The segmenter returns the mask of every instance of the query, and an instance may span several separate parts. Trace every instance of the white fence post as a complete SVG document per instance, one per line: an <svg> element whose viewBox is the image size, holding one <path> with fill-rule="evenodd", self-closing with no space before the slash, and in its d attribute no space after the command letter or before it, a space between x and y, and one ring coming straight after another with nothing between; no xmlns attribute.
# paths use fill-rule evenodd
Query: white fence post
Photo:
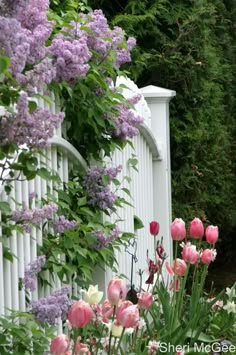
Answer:
<svg viewBox="0 0 236 355"><path fill-rule="evenodd" d="M172 258L172 243L170 233L170 225L172 220L171 201L171 179L170 156L170 146L169 123L169 101L176 95L175 91L165 89L151 85L141 89L141 91L146 100L151 112L151 130L161 150L161 156L157 160L153 161L153 179L154 183L153 190L153 202L154 220L157 220L160 224L160 236L163 236L163 243L168 255Z"/></svg>

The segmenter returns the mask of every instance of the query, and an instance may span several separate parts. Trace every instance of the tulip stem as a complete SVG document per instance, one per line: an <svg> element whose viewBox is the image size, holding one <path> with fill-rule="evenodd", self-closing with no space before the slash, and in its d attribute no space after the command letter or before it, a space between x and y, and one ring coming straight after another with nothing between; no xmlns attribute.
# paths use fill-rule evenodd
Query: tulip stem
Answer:
<svg viewBox="0 0 236 355"><path fill-rule="evenodd" d="M125 331L125 327L123 327L122 333L120 338L119 341L116 351L117 355L119 350L119 349L121 346L121 342Z"/></svg>
<svg viewBox="0 0 236 355"><path fill-rule="evenodd" d="M113 312L112 319L111 328L109 338L109 342L108 355L111 355L111 347L112 333L112 325L114 321L115 316L116 306L113 307Z"/></svg>

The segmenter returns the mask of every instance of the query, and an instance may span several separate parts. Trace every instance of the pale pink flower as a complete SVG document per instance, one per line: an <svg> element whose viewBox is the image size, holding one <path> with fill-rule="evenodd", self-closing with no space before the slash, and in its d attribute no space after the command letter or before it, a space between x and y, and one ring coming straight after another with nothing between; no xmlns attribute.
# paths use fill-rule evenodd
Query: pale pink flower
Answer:
<svg viewBox="0 0 236 355"><path fill-rule="evenodd" d="M190 226L189 233L191 238L196 239L201 239L203 237L204 233L204 227L202 222L199 218L195 218L191 221Z"/></svg>
<svg viewBox="0 0 236 355"><path fill-rule="evenodd" d="M201 254L200 258L201 262L205 264L209 264L213 261L215 260L215 255L214 250L210 249L205 249Z"/></svg>
<svg viewBox="0 0 236 355"><path fill-rule="evenodd" d="M138 294L138 304L140 307L140 308L144 309L148 309L150 308L152 304L154 299L153 298L152 294L148 292L143 292Z"/></svg>
<svg viewBox="0 0 236 355"><path fill-rule="evenodd" d="M69 348L70 342L68 337L64 334L61 334L57 336L52 340L50 347L50 351L52 354L53 355L61 355L66 353Z"/></svg>
<svg viewBox="0 0 236 355"><path fill-rule="evenodd" d="M68 315L68 319L73 328L78 328L83 327L90 323L93 314L92 309L88 303L82 300L79 300L73 304L69 310Z"/></svg>
<svg viewBox="0 0 236 355"><path fill-rule="evenodd" d="M128 328L134 327L137 325L139 318L139 311L137 307L137 305L131 305L123 310L121 313L117 315L117 320L123 327Z"/></svg>
<svg viewBox="0 0 236 355"><path fill-rule="evenodd" d="M207 242L210 244L215 244L217 242L219 235L219 231L217 226L213 226L211 225L207 227L205 233Z"/></svg>
<svg viewBox="0 0 236 355"><path fill-rule="evenodd" d="M188 242L188 243L183 246L183 250L181 254L182 255L182 259L186 262L192 264L196 264L199 260L199 253L196 249L196 246Z"/></svg>
<svg viewBox="0 0 236 355"><path fill-rule="evenodd" d="M113 305L118 305L119 301L121 300L125 300L127 292L127 288L125 283L122 279L115 277L109 282L107 289L107 295L109 302Z"/></svg>
<svg viewBox="0 0 236 355"><path fill-rule="evenodd" d="M171 227L171 235L173 240L177 240L179 241L185 239L186 235L186 232L185 223L181 218L177 218L172 222Z"/></svg>

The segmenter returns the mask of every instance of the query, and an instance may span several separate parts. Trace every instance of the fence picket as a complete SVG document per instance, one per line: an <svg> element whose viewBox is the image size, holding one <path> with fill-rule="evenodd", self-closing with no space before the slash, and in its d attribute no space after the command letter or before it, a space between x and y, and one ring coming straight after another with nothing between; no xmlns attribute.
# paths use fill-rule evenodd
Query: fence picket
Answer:
<svg viewBox="0 0 236 355"><path fill-rule="evenodd" d="M122 182L122 187L131 191L132 199L121 189L120 195L133 205L117 209L117 215L112 215L110 221L115 222L119 216L121 220L117 223L121 231L136 233L137 247L137 262L134 266L133 282L137 288L139 284L138 270L147 270L146 250L149 250L149 256L154 257L154 246L153 239L149 234L149 222L154 219L164 224L160 233L166 236L165 245L167 253L171 255L171 245L168 241L168 226L171 218L170 193L169 149L168 126L168 101L175 94L168 90L152 87L143 88L141 92L132 81L121 77L117 84L125 84L129 89L124 89L124 95L128 98L138 93L143 93L141 100L135 106L137 111L144 119L144 123L140 128L140 134L132 139L134 149L128 144L123 151L116 150L108 164L115 166L122 165L123 169L118 178ZM69 179L69 171L77 161L81 169L86 169L86 163L72 145L61 137L61 126L55 131L55 135L51 141L51 147L42 150L42 154L38 155L39 168L44 168L58 174L61 180L60 184L37 177L31 181L14 181L11 195L7 196L1 186L0 201L8 201L12 210L20 208L22 203L29 207L29 194L35 192L36 196L32 203L32 207L41 207L40 200L52 196L57 199L56 186L63 187L63 182L67 183ZM12 263L3 256L2 229L0 223L0 315L9 313L8 309L26 311L25 289L18 289L19 279L24 277L25 266L37 257L37 246L43 244L41 228L32 227L32 234L13 232L13 237L4 239L4 245L9 248L11 252L17 256ZM61 287L62 283L58 277L52 278L48 272L44 272L44 276L51 285L38 286L31 296L32 301L48 295L55 289ZM120 273L126 274L129 284L131 268L131 256L126 252L125 248L121 248L121 252L116 254ZM113 274L110 269L103 272L100 267L93 276L100 288L104 290L107 283ZM59 105L58 98L53 95L50 105L39 99L37 104L41 107L50 109L53 113L58 112ZM71 292L76 298L81 290L74 280L76 275L71 280ZM145 228L134 231L134 216L140 217ZM129 160L134 154L138 161L138 173L130 166ZM62 322L58 326L58 332L62 332ZM131 178L131 183L125 180L126 175ZM162 182L166 196L163 196L161 184ZM163 202L164 210L159 212ZM164 149L161 153L159 142ZM59 258L64 261L64 255Z"/></svg>

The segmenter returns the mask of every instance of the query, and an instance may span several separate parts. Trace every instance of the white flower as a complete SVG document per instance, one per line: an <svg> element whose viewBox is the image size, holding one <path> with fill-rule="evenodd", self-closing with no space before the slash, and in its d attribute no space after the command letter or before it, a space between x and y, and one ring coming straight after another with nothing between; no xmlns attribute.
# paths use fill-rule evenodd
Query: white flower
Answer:
<svg viewBox="0 0 236 355"><path fill-rule="evenodd" d="M115 337L121 337L122 332L123 328L121 325L114 324L116 323L114 322L113 322L111 327L112 335Z"/></svg>
<svg viewBox="0 0 236 355"><path fill-rule="evenodd" d="M98 285L95 286L91 285L90 285L87 291L85 290L81 290L84 294L84 298L85 302L89 303L91 305L98 304L101 300L103 296L103 292L98 290Z"/></svg>
<svg viewBox="0 0 236 355"><path fill-rule="evenodd" d="M158 340L158 342L154 340L153 341L149 341L147 348L148 348L148 354L156 354L156 352L160 346L160 342Z"/></svg>
<svg viewBox="0 0 236 355"><path fill-rule="evenodd" d="M138 329L141 330L141 329L146 327L146 323L144 319L145 318L140 318L137 325Z"/></svg>
<svg viewBox="0 0 236 355"><path fill-rule="evenodd" d="M223 306L223 310L224 308L227 312L228 313L236 313L236 306L235 302L233 302L227 301L227 304Z"/></svg>
<svg viewBox="0 0 236 355"><path fill-rule="evenodd" d="M235 289L232 287L233 288L228 288L227 286L226 290L226 294L230 299L231 297L231 299L235 297L236 295Z"/></svg>
<svg viewBox="0 0 236 355"><path fill-rule="evenodd" d="M129 336L133 334L134 330L134 328L126 328L125 330L125 334L129 335Z"/></svg>

